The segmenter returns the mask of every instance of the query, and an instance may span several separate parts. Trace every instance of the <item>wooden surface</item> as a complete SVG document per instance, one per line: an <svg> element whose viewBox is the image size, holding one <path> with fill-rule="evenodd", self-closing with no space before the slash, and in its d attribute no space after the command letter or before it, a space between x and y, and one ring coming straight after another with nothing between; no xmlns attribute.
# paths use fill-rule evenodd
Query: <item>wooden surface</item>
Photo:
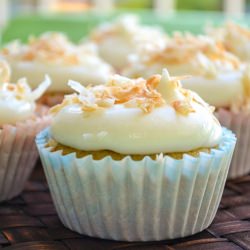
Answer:
<svg viewBox="0 0 250 250"><path fill-rule="evenodd" d="M0 204L0 249L13 250L64 250L68 249L73 250L140 250L171 250L175 249L182 250L231 250L250 249L250 175L232 182L228 182L221 203L220 208L212 225L206 230L196 235L187 238L168 241L141 243L137 243L117 242L105 240L101 240L79 235L65 228L60 222L57 216L46 184L41 166L38 164L30 182L28 182L25 190L22 195L8 202Z"/></svg>

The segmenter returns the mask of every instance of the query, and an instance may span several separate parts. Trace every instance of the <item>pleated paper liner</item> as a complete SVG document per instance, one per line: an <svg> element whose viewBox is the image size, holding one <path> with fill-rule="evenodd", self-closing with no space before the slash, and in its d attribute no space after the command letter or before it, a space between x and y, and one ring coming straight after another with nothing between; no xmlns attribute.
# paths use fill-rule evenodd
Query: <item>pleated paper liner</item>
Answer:
<svg viewBox="0 0 250 250"><path fill-rule="evenodd" d="M39 116L34 117L22 122L19 122L15 125L3 125L1 129L0 140L0 201L8 200L16 196L22 192L23 188L31 173L36 162L38 157L38 153L34 141L36 134L49 125L50 118L44 113L47 113L47 108L40 106L39 107L36 112Z"/></svg>
<svg viewBox="0 0 250 250"><path fill-rule="evenodd" d="M146 241L168 239L187 236L201 231L209 226L215 216L222 194L236 140L231 131L223 128L223 137L218 149L211 149L211 153L201 153L197 158L185 154L180 161L167 156L154 160L146 156L143 160L135 161L129 156L119 161L114 160L109 156L99 160L94 160L91 156L77 158L75 153L62 155L62 151L51 152L46 145L50 137L49 128L38 134L36 141L56 209L63 224L70 229L82 234L108 239L132 241Z"/></svg>
<svg viewBox="0 0 250 250"><path fill-rule="evenodd" d="M250 119L250 115L242 113L234 113L228 110L222 108L217 111L216 115L221 124L231 130L235 133L237 138L237 142L234 154L229 171L228 178L231 179L243 176L250 173Z"/></svg>

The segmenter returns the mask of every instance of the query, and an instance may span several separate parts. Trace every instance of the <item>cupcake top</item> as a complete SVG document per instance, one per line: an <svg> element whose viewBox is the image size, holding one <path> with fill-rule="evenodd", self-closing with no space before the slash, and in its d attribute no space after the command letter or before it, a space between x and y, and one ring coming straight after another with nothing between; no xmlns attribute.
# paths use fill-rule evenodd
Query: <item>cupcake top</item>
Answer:
<svg viewBox="0 0 250 250"><path fill-rule="evenodd" d="M204 36L195 36L188 34L175 33L172 39L171 39L166 42L165 47L161 49L157 48L145 49L139 51L131 57L131 64L121 72L126 76L133 77L141 76L146 77L152 74L159 73L161 72L162 68L166 67L171 74L178 75L188 74L193 76L191 78L183 80L182 82L185 87L197 92L205 101L217 107L223 107L240 106L245 99L245 94L243 78L246 73L244 65L232 54L226 51L222 44L216 42L211 38Z"/></svg>
<svg viewBox="0 0 250 250"><path fill-rule="evenodd" d="M68 39L64 34L60 33L53 32L49 32L43 34L38 37L30 37L27 44L23 44L17 40L12 42L8 44L2 49L1 53L6 59L10 60L25 62L39 62L43 64L66 66L91 65L95 65L97 67L104 63L98 56L97 49L95 45L90 43L85 44L77 45L68 40Z"/></svg>
<svg viewBox="0 0 250 250"><path fill-rule="evenodd" d="M151 70L160 71L165 67L173 74L182 74L201 75L209 78L214 77L222 71L240 70L241 65L240 61L233 55L227 52L221 44L208 37L200 35L199 36L195 36L188 34L175 33L172 38L167 41L162 48L152 46L149 48L143 48L139 50L135 54L130 56L130 66L124 70L126 75L135 76L140 72L151 68L150 72L146 71L148 74L152 73ZM159 73L158 71L153 73Z"/></svg>
<svg viewBox="0 0 250 250"><path fill-rule="evenodd" d="M212 37L217 41L223 44L227 50L239 57L241 60L245 61L249 61L250 59L250 32L249 28L240 25L233 22L228 22L223 25L222 26L217 28L209 27L206 29L206 33Z"/></svg>
<svg viewBox="0 0 250 250"><path fill-rule="evenodd" d="M185 152L203 147L214 147L219 143L221 136L221 126L213 115L213 109L200 98L196 93L182 88L179 82L180 78L170 77L167 71L164 69L162 75L154 75L146 80L142 78L134 79L125 78L118 75L113 76L105 85L92 87L84 87L76 82L69 82L69 84L77 93L66 96L62 104L56 106L51 109L51 113L55 115L51 126L52 137L58 142L66 146L86 151L110 150L117 153L126 154L142 154L140 155L177 152Z"/></svg>
<svg viewBox="0 0 250 250"><path fill-rule="evenodd" d="M32 117L34 114L36 106L35 102L46 90L50 84L50 80L46 75L44 82L41 83L38 88L32 91L27 83L25 78L21 79L15 84L8 82L10 77L9 75L10 71L8 66L4 61L0 61L0 119L0 125L9 124L14 124L20 121L24 121L28 118Z"/></svg>
<svg viewBox="0 0 250 250"><path fill-rule="evenodd" d="M90 36L91 40L98 44L99 48L100 55L108 62L115 67L119 69L123 67L127 64L128 55L135 51L139 47L162 46L167 38L166 34L157 27L149 26L145 26L141 25L139 21L137 16L129 15L119 16L115 21L105 23L94 29Z"/></svg>

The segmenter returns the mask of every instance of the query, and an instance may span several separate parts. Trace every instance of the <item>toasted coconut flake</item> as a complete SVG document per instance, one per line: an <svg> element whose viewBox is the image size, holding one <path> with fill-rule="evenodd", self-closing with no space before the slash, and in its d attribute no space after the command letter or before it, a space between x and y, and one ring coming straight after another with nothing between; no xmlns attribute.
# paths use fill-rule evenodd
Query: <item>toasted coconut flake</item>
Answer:
<svg viewBox="0 0 250 250"><path fill-rule="evenodd" d="M29 96L30 100L34 101L40 98L45 92L51 84L51 80L48 75L45 75L45 79L36 89L31 92Z"/></svg>
<svg viewBox="0 0 250 250"><path fill-rule="evenodd" d="M183 115L187 115L192 112L196 112L195 111L191 105L186 101L174 101L173 104L174 109L179 113Z"/></svg>
<svg viewBox="0 0 250 250"><path fill-rule="evenodd" d="M78 82L71 80L69 80L68 85L70 87L74 90L80 94L82 93L86 93L87 91L85 87Z"/></svg>
<svg viewBox="0 0 250 250"><path fill-rule="evenodd" d="M147 87L150 89L156 89L156 88L158 85L160 81L161 77L160 75L154 75L150 77L147 79Z"/></svg>

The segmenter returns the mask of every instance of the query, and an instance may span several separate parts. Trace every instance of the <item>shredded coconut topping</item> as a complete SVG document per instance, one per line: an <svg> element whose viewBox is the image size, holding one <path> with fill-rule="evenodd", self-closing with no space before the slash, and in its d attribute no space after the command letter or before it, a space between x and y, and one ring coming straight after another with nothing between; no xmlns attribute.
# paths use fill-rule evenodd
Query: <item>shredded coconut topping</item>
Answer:
<svg viewBox="0 0 250 250"><path fill-rule="evenodd" d="M216 68L223 64L230 66L231 68L238 69L240 66L240 61L233 55L227 52L221 43L217 42L210 38L205 36L195 36L188 34L175 33L172 38L165 43L165 47L161 49L157 48L151 48L150 50L146 50L143 48L139 51L139 55L140 59L143 63L147 65L151 65L157 63L161 63L166 65L170 64L174 65L176 64L191 63L195 62L197 66L193 67L197 70L196 74L197 73L214 76L216 73Z"/></svg>
<svg viewBox="0 0 250 250"><path fill-rule="evenodd" d="M170 105L175 109L178 114L187 115L190 113L195 111L193 104L195 102L210 110L210 107L204 101L191 91L183 89L179 81L183 77L170 77L167 70L163 70L163 75L154 75L146 80L142 78L131 79L117 75L113 76L106 85L103 85L91 87L84 87L79 82L69 81L69 86L79 94L66 95L62 103L52 108L50 112L55 114L66 106L74 104L79 104L84 112L90 112L109 108L115 105L123 105L128 108L139 107L143 112L147 113L151 112L154 108L160 107L164 105Z"/></svg>
<svg viewBox="0 0 250 250"><path fill-rule="evenodd" d="M97 50L94 44L89 43L89 44L76 45L69 41L65 34L48 32L43 34L39 37L30 37L27 44L28 45L22 44L18 40L10 43L2 49L2 54L7 57L10 56L22 61L32 61L36 60L49 63L60 63L62 62L67 65L78 65L84 62L85 58L89 56L93 56L97 57Z"/></svg>
<svg viewBox="0 0 250 250"><path fill-rule="evenodd" d="M233 22L227 22L222 26L218 28L215 28L210 26L205 29L206 33L211 36L218 42L222 43L225 46L226 50L227 50L236 55L241 59L244 60L249 60L250 56L249 54L250 40L250 32L249 28L245 27Z"/></svg>
<svg viewBox="0 0 250 250"><path fill-rule="evenodd" d="M38 99L39 99L49 86L51 83L49 76L45 76L45 80L38 86L38 88L32 91L27 82L25 78L22 78L17 81L17 83L12 83L4 82L0 84L0 98L5 99L12 99L14 98L18 100L24 100L30 102L32 102Z"/></svg>
<svg viewBox="0 0 250 250"><path fill-rule="evenodd" d="M241 35L249 39L250 39L250 31L249 29L244 27L232 22L228 22L226 25L226 28L229 33L233 33L237 34L236 33Z"/></svg>

